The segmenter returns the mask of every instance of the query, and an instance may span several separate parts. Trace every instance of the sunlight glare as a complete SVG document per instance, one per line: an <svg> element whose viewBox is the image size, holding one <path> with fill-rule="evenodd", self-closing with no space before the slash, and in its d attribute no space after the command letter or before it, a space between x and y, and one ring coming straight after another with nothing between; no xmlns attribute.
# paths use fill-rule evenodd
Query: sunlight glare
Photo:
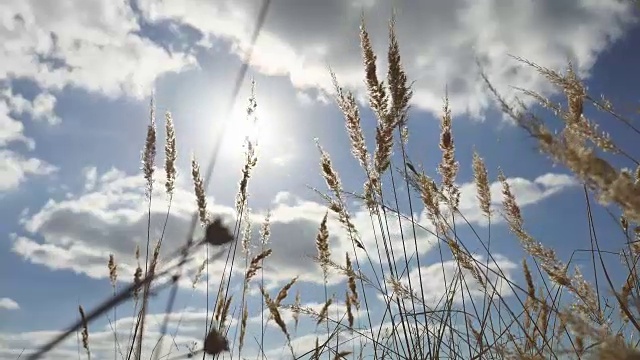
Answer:
<svg viewBox="0 0 640 360"><path fill-rule="evenodd" d="M217 156L218 168L224 168L224 173L242 168L246 161L246 139L252 142L257 160L256 173L285 176L301 154L299 143L303 123L292 120L297 118L294 105L284 100L278 93L257 89L255 111L249 115L247 110L251 105L249 87L245 87L239 94L235 105L231 113L225 116L224 106L226 100L224 92L220 89L210 92L205 92L193 100L193 112L199 120L191 129L199 158L210 159L211 152L222 128L223 121L226 121Z"/></svg>
<svg viewBox="0 0 640 360"><path fill-rule="evenodd" d="M251 111L247 110L253 105L246 99L242 103L237 105L231 115L226 126L224 137L221 147L220 156L226 160L234 163L238 160L245 161L246 142L250 141L253 145L257 156L268 156L268 154L273 153L273 138L277 132L277 127L273 119L277 114L276 110L264 103L258 103L256 107Z"/></svg>

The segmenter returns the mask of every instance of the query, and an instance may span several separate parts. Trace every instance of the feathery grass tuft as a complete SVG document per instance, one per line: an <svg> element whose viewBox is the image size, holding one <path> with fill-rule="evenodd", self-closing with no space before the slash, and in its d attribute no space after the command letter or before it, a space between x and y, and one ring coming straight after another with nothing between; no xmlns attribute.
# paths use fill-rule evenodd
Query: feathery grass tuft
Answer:
<svg viewBox="0 0 640 360"><path fill-rule="evenodd" d="M197 161L193 155L191 162L192 176L194 187L194 192L196 196L197 205L199 217L201 223L203 227L207 226L209 222L207 207L206 193L204 187L204 183L200 171L200 167Z"/></svg>

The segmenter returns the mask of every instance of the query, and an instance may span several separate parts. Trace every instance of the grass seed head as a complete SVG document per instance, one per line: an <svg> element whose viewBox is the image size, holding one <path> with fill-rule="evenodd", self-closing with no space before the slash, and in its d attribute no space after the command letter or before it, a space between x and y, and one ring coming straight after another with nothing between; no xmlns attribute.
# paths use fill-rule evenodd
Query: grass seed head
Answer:
<svg viewBox="0 0 640 360"><path fill-rule="evenodd" d="M228 340L214 328L213 327L205 339L203 348L205 353L211 355L215 356L225 351L229 351Z"/></svg>
<svg viewBox="0 0 640 360"><path fill-rule="evenodd" d="M220 217L216 217L215 219L208 224L205 231L205 235L204 242L210 245L215 246L220 246L228 243L233 241L234 237L228 227L222 223L222 219Z"/></svg>

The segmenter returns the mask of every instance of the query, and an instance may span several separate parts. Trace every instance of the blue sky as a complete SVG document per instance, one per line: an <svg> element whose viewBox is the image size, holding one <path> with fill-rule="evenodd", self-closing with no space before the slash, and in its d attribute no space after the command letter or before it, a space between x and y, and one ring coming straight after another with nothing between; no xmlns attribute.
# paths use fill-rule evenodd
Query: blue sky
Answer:
<svg viewBox="0 0 640 360"><path fill-rule="evenodd" d="M75 320L79 303L89 309L110 293L106 260L113 252L122 266L123 281L129 281L134 268L133 249L145 236L143 180L139 167L148 119L150 94L155 91L159 140L164 137L164 111L172 111L177 133L179 184L169 225L167 251L181 243L194 205L189 166L191 152L204 164L216 137L213 131L224 118L224 108L248 43L258 6L253 1L69 0L58 3L10 0L0 4L0 152L0 268L0 358L13 359L27 345ZM527 134L502 118L478 78L475 62L478 57L500 92L512 97L512 86L534 89L562 101L535 72L507 56L513 54L553 69L564 69L570 59L595 95L602 93L630 114L640 108L633 87L640 79L633 66L640 61L638 15L627 2L602 0L558 2L552 0L503 2L498 0L428 2L361 0L316 2L312 1L274 0L247 75L256 81L257 116L261 125L258 165L250 182L250 203L256 228L270 209L274 253L265 267L265 280L272 293L297 274L304 304L323 302L321 269L305 256L315 254L314 238L326 206L307 186L326 189L319 170L315 137L330 154L346 190L361 191L364 176L350 152L343 118L333 98L328 66L335 71L340 83L364 99L358 29L360 14L364 12L383 75L388 22L393 5L397 8L397 27L403 61L415 90L410 117L409 157L433 178L440 155L438 146L440 109L447 86L454 118L453 128L464 209L470 218L480 219L471 183L471 156L474 148L484 157L492 181L496 180L498 166L512 180L530 232L566 260L575 248L588 248L589 241L582 188L565 170L538 154ZM242 164L243 112L250 91L247 78L234 110L208 194L211 211L231 217ZM504 224L493 224L491 230L494 249L517 281L522 252ZM192 295L188 286L181 290L176 309L187 307L194 325L201 324L206 301L202 286ZM623 145L633 150L634 135L601 114L590 109L586 112ZM333 218L330 224L334 257L341 262L349 243ZM373 146L375 117L363 106L363 126L369 147ZM354 217L370 243L367 214L358 204L352 204ZM610 235L615 225L602 209L597 212L598 230ZM98 344L109 343L106 318L93 326ZM161 193L154 202L154 222L159 223L166 208ZM427 265L438 265L436 249L426 247L422 256ZM616 251L624 240L617 232L606 244ZM75 351L75 340L55 355L62 359ZM343 281L329 288L339 296L345 291ZM314 332L312 322L300 328L299 336ZM198 331L185 330L185 341L200 336ZM152 310L162 313L162 293ZM283 339L277 338L273 354L276 358ZM212 286L219 265L211 264ZM130 316L131 310L125 305L119 317ZM249 317L261 316L255 306ZM159 146L158 166L164 157ZM256 302L256 285L250 302Z"/></svg>

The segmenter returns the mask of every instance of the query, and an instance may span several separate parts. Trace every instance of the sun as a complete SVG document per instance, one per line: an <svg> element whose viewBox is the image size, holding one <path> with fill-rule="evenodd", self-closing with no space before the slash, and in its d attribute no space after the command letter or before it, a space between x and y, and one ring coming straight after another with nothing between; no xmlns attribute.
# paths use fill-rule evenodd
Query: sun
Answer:
<svg viewBox="0 0 640 360"><path fill-rule="evenodd" d="M299 145L300 133L302 129L300 122L294 121L298 115L290 102L280 97L277 93L268 91L256 92L256 103L252 102L249 90L240 94L230 114L225 111L225 97L221 94L215 94L207 101L207 96L201 96L193 100L194 108L193 113L201 120L192 124L191 132L197 148L196 152L200 157L209 158L213 149L217 148L216 161L216 167L222 167L226 169L239 169L243 167L246 161L247 142L251 143L257 156L260 172L275 175L272 171L280 171L283 175L300 155Z"/></svg>
<svg viewBox="0 0 640 360"><path fill-rule="evenodd" d="M246 153L247 143L251 143L257 156L264 155L272 153L272 138L278 125L271 119L276 112L275 110L267 111L265 104L261 104L257 107L251 108L251 103L247 106L236 106L227 120L225 127L219 155L226 160L246 160Z"/></svg>
<svg viewBox="0 0 640 360"><path fill-rule="evenodd" d="M244 146L247 141L256 144L260 142L261 135L261 123L256 116L250 118L245 114L239 114L235 113L229 118L224 131L225 131L224 135L223 146L227 149L233 151Z"/></svg>

